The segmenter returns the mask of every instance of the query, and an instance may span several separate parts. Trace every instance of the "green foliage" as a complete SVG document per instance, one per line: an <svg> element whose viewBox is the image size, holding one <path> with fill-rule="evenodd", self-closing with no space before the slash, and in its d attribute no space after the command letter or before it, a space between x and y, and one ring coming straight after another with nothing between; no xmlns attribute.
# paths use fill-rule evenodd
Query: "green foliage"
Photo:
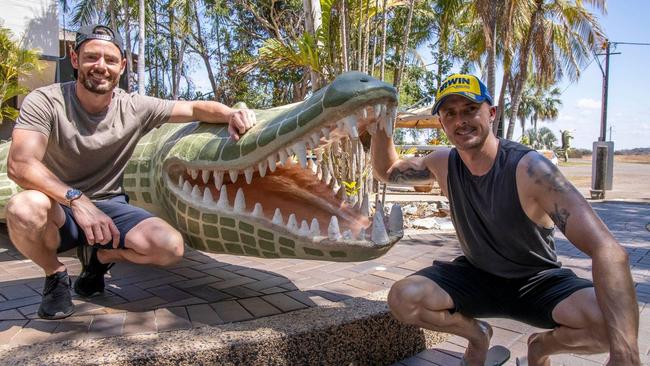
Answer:
<svg viewBox="0 0 650 366"><path fill-rule="evenodd" d="M17 96L27 94L30 90L19 84L20 78L28 76L34 71L40 70L42 66L39 60L39 55L36 51L22 49L18 43L13 40L12 32L6 28L0 27L0 122L5 118L15 120L18 116L18 111L13 107L6 105L8 101Z"/></svg>

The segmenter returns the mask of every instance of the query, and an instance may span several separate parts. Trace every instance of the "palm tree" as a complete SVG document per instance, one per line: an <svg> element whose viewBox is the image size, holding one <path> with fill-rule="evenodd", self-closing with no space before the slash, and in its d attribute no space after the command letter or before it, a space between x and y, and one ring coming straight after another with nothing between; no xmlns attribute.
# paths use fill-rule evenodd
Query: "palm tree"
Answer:
<svg viewBox="0 0 650 366"><path fill-rule="evenodd" d="M574 4L564 0L535 0L529 23L523 34L522 42L517 45L517 51L519 62L515 71L511 70L510 88L512 96L511 100L513 112L510 116L510 120L506 137L510 139L514 130L515 118L524 86L531 68L535 69L534 77L539 85L551 85L567 73L570 79L575 80L580 77L580 67L585 64L592 52L604 37L603 33L595 17L584 6L582 0L576 0ZM588 0L585 2L604 12L605 0Z"/></svg>

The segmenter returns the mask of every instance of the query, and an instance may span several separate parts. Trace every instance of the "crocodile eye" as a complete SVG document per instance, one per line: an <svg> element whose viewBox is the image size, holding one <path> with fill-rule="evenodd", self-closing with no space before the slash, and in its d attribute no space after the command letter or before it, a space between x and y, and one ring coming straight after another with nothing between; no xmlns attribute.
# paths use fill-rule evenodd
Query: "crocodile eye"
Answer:
<svg viewBox="0 0 650 366"><path fill-rule="evenodd" d="M361 78L360 81L363 82L368 82L369 81L368 78Z"/></svg>

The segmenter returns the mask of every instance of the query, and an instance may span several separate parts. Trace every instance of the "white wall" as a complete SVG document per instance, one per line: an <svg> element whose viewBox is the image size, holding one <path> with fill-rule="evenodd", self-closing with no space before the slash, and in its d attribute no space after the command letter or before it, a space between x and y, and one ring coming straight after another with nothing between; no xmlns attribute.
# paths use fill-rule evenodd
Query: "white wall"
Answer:
<svg viewBox="0 0 650 366"><path fill-rule="evenodd" d="M25 48L35 49L40 49L44 56L59 56L59 47L58 43L59 27L57 0L0 0L0 23L3 27L10 28L16 38L23 40Z"/></svg>

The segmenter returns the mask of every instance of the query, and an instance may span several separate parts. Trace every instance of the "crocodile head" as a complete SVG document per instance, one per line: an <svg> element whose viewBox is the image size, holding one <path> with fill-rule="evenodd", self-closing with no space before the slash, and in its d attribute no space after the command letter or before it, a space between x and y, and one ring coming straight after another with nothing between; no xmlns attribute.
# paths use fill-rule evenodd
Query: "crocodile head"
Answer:
<svg viewBox="0 0 650 366"><path fill-rule="evenodd" d="M153 160L154 201L165 209L167 218L185 234L191 246L203 251L267 257L287 257L341 261L365 260L383 255L402 235L401 209L391 213L391 219L384 219L382 210L376 210L375 218L368 218L368 196L354 205L348 204L336 191L339 186L322 154L331 144L345 137L358 138L360 132L367 131L391 134L396 110L396 92L394 88L365 74L352 72L342 75L303 102L268 110L255 110L258 123L237 141L230 139L225 126L202 123L191 123L169 132Z"/></svg>

